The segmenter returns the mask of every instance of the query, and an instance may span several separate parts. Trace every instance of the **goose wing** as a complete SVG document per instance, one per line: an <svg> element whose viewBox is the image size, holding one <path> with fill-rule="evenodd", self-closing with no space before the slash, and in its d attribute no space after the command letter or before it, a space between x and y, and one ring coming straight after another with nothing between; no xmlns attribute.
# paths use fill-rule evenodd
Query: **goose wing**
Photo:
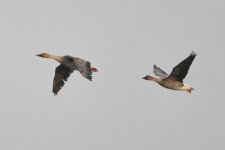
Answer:
<svg viewBox="0 0 225 150"><path fill-rule="evenodd" d="M168 74L164 71L155 65L154 64L153 72L154 74L162 79L164 79L168 77Z"/></svg>
<svg viewBox="0 0 225 150"><path fill-rule="evenodd" d="M58 91L62 88L70 75L73 71L72 71L68 68L61 64L61 66L60 64L57 68L56 66L55 73L55 74L53 82L53 91L54 95L57 95Z"/></svg>
<svg viewBox="0 0 225 150"><path fill-rule="evenodd" d="M89 61L86 61L80 58L74 58L74 62L76 65L78 70L82 75L84 77L91 81L92 81L92 77L91 64Z"/></svg>
<svg viewBox="0 0 225 150"><path fill-rule="evenodd" d="M173 69L170 75L169 74L169 78L182 82L183 82L183 80L186 76L191 65L193 61L196 56L196 53L194 52L192 52L186 59L181 62L176 66Z"/></svg>

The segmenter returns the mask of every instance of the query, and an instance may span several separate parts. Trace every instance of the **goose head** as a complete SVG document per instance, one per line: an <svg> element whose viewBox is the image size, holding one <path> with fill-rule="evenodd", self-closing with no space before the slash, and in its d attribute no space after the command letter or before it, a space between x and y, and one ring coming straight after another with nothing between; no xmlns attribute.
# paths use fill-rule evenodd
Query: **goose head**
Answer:
<svg viewBox="0 0 225 150"><path fill-rule="evenodd" d="M43 53L35 55L41 57L45 58L49 58L50 56L50 54L46 53Z"/></svg>

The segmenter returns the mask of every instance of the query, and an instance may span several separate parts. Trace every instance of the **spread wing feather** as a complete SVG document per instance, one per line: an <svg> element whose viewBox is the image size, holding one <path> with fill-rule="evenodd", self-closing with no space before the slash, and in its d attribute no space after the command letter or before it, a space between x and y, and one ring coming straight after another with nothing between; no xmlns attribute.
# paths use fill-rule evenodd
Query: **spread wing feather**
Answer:
<svg viewBox="0 0 225 150"><path fill-rule="evenodd" d="M183 82L183 80L186 76L191 65L193 61L196 56L196 53L192 52L186 59L181 62L176 66L173 69L170 75L169 74L169 78L180 81L181 82Z"/></svg>
<svg viewBox="0 0 225 150"><path fill-rule="evenodd" d="M58 66L55 70L55 74L53 82L53 92L56 96L57 94L62 87L64 86L65 82L73 71L72 71L68 68L61 64L61 65Z"/></svg>
<svg viewBox="0 0 225 150"><path fill-rule="evenodd" d="M153 71L155 75L161 78L162 79L164 79L168 77L168 74L164 71L155 65L154 66Z"/></svg>
<svg viewBox="0 0 225 150"><path fill-rule="evenodd" d="M75 58L74 61L76 65L78 70L82 75L84 77L91 81L92 81L92 77L91 64L89 61L85 61L85 60L79 58Z"/></svg>

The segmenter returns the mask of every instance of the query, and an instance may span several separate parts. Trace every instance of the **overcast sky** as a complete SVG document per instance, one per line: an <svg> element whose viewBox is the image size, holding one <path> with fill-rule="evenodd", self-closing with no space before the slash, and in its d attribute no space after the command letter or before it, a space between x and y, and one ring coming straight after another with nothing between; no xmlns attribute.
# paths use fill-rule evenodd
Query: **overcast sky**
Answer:
<svg viewBox="0 0 225 150"><path fill-rule="evenodd" d="M224 97L225 83L225 0L191 0L187 1L175 0L81 0L43 0L33 1L29 0L7 1L1 0L0 5L0 43L1 54L0 65L1 69L0 120L0 149L7 150L120 150L225 150L225 101ZM67 54L89 60L94 67L98 68L99 72L94 74L92 82L82 77L79 72L74 72L56 97L52 92L52 83L57 62L34 56L42 52L46 52L57 55L62 56ZM190 95L186 92L168 90L152 82L141 79L146 74L152 75L153 64L157 65L169 74L173 67L188 56L194 50L197 55L184 81L196 89Z"/></svg>

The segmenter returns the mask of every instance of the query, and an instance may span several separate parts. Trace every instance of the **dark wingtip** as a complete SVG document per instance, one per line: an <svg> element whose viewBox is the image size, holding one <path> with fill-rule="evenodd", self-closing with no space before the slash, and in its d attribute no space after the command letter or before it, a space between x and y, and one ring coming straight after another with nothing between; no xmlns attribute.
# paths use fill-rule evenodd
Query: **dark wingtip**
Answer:
<svg viewBox="0 0 225 150"><path fill-rule="evenodd" d="M198 54L194 51L192 51L191 54L191 56L196 56Z"/></svg>
<svg viewBox="0 0 225 150"><path fill-rule="evenodd" d="M57 92L53 91L52 91L55 97L57 94Z"/></svg>
<svg viewBox="0 0 225 150"><path fill-rule="evenodd" d="M92 81L92 77L90 77L86 78L90 81Z"/></svg>
<svg viewBox="0 0 225 150"><path fill-rule="evenodd" d="M92 81L92 75L88 76L86 78L90 81Z"/></svg>

